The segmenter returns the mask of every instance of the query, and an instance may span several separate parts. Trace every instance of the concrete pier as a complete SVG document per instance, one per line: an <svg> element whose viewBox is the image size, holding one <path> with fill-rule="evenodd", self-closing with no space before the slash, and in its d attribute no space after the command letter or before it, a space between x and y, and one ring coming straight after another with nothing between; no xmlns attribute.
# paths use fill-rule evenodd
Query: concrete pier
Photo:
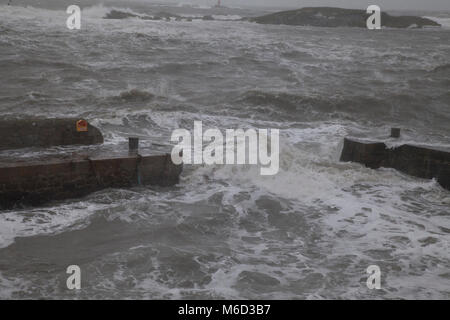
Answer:
<svg viewBox="0 0 450 320"><path fill-rule="evenodd" d="M70 145L90 145L103 143L103 136L97 128L89 124L86 131L77 131L77 122L81 119L51 119L32 118L28 119L20 119L0 120L0 150L27 148L28 147L44 147Z"/></svg>
<svg viewBox="0 0 450 320"><path fill-rule="evenodd" d="M430 179L434 178L446 189L450 190L450 152L445 150L436 150L428 148L424 146L415 146L407 144L392 148L388 148L384 142L365 142L354 139L345 138L340 161L361 163L370 168L375 169L382 167L393 168L407 174L421 178Z"/></svg>
<svg viewBox="0 0 450 320"><path fill-rule="evenodd" d="M33 205L38 205L51 200L59 200L84 196L92 192L107 188L124 188L141 185L148 185L171 186L177 184L182 170L182 165L174 165L169 154L159 154L161 155L139 156L103 157L67 160L45 161L40 162L3 164L0 168L0 209L10 208L18 204Z"/></svg>
<svg viewBox="0 0 450 320"><path fill-rule="evenodd" d="M39 205L51 200L60 200L80 197L105 188L124 188L149 185L170 186L177 184L182 170L182 165L174 165L166 147L163 151L156 145L139 150L139 138L130 138L128 148L121 144L112 146L98 145L103 143L103 137L100 131L83 119L25 119L23 120L0 120L0 209L7 209L19 205Z"/></svg>

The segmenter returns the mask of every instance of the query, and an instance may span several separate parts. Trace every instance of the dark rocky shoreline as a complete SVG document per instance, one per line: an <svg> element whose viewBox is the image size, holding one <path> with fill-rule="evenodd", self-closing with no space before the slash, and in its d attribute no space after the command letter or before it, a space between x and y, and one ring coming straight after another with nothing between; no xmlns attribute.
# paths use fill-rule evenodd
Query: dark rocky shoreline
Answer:
<svg viewBox="0 0 450 320"><path fill-rule="evenodd" d="M278 12L256 17L247 17L237 21L246 21L255 22L261 24L287 25L304 26L331 27L355 27L366 28L366 21L369 15L365 10L337 8L333 7L309 7L305 8ZM392 16L385 12L381 12L381 21L382 27L395 28L412 28L435 27L440 27L440 24L429 19L415 16ZM194 19L200 19L208 21L216 20L210 15L188 17L166 12L160 12L154 15L142 15L129 12L115 10L111 10L103 19L118 19L135 18L145 20L160 20L191 21Z"/></svg>
<svg viewBox="0 0 450 320"><path fill-rule="evenodd" d="M303 26L332 27L357 27L366 28L366 21L369 16L365 10L348 9L329 7L311 7L295 10L284 11L253 18L247 20L262 24L292 25ZM429 19L413 16L394 16L390 15L385 12L381 12L381 21L382 27L399 28L406 28L415 27L420 28L428 26L433 27L439 27L439 24Z"/></svg>

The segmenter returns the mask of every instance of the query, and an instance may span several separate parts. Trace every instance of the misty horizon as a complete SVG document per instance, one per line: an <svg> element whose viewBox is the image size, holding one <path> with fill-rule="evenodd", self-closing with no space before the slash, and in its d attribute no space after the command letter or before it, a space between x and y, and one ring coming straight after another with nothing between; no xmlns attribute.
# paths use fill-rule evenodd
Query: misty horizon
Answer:
<svg viewBox="0 0 450 320"><path fill-rule="evenodd" d="M317 1L307 0L303 1L293 0L282 0L278 1L266 0L249 0L245 1L229 0L221 0L221 4L226 7L234 8L241 7L254 7L280 9L292 9L308 7L333 7L365 10L370 5L375 4L381 7L382 10L391 11L450 11L450 1L444 0L431 0L426 2L415 0L410 1L400 0L381 0L375 1L353 0L344 0L340 1L324 0ZM137 0L58 0L0 0L0 4L6 4L10 2L14 5L27 5L39 7L45 7L59 5L67 5L75 3L82 6L97 5L102 4L106 6L111 4L116 5L150 4L183 5L214 6L218 0L189 0L171 1Z"/></svg>

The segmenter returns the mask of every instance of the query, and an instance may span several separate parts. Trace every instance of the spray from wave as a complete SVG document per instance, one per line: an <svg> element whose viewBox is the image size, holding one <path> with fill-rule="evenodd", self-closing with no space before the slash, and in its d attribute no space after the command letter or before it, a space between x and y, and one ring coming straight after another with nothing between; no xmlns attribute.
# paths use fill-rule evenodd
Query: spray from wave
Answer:
<svg viewBox="0 0 450 320"><path fill-rule="evenodd" d="M428 16L423 17L434 21L438 23L444 28L450 28L450 17L444 17Z"/></svg>

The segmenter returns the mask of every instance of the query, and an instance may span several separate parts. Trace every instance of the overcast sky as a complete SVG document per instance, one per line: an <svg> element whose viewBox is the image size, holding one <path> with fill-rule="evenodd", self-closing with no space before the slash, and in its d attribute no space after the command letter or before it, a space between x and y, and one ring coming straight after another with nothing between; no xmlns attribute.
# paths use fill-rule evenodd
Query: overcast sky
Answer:
<svg viewBox="0 0 450 320"><path fill-rule="evenodd" d="M281 6L281 5L294 7L317 6L327 6L351 8L367 8L369 5L374 4L378 5L382 8L390 9L413 10L450 10L450 0L240 0L221 0L224 4L228 3L239 4L259 4L277 6ZM214 2L217 0L206 0L208 2ZM204 0L197 0L204 3L206 1ZM189 3L189 0L185 1Z"/></svg>
<svg viewBox="0 0 450 320"><path fill-rule="evenodd" d="M328 6L348 8L355 8L366 9L369 5L374 4L378 5L383 9L418 10L445 10L450 11L450 0L221 0L224 5L261 5L277 7L282 6L297 7L299 8L307 6ZM169 0L168 2L207 4L216 3L218 0ZM163 0L146 0L152 2L166 2Z"/></svg>
<svg viewBox="0 0 450 320"><path fill-rule="evenodd" d="M402 11L417 10L436 11L441 10L450 11L450 0L222 0L223 5L234 6L238 7L248 5L252 6L257 5L261 5L275 7L284 7L299 8L307 6L328 6L348 8L366 9L369 5L374 4L379 5L382 10L404 10ZM212 5L218 2L215 0L128 0L65 0L12 0L13 3L25 3L33 5L51 3L67 3L84 5L91 3L93 4L101 2L106 4L109 2L116 2L127 3L125 2L169 3L173 4L180 3L187 3L205 5ZM0 0L0 4L5 4L9 0Z"/></svg>

